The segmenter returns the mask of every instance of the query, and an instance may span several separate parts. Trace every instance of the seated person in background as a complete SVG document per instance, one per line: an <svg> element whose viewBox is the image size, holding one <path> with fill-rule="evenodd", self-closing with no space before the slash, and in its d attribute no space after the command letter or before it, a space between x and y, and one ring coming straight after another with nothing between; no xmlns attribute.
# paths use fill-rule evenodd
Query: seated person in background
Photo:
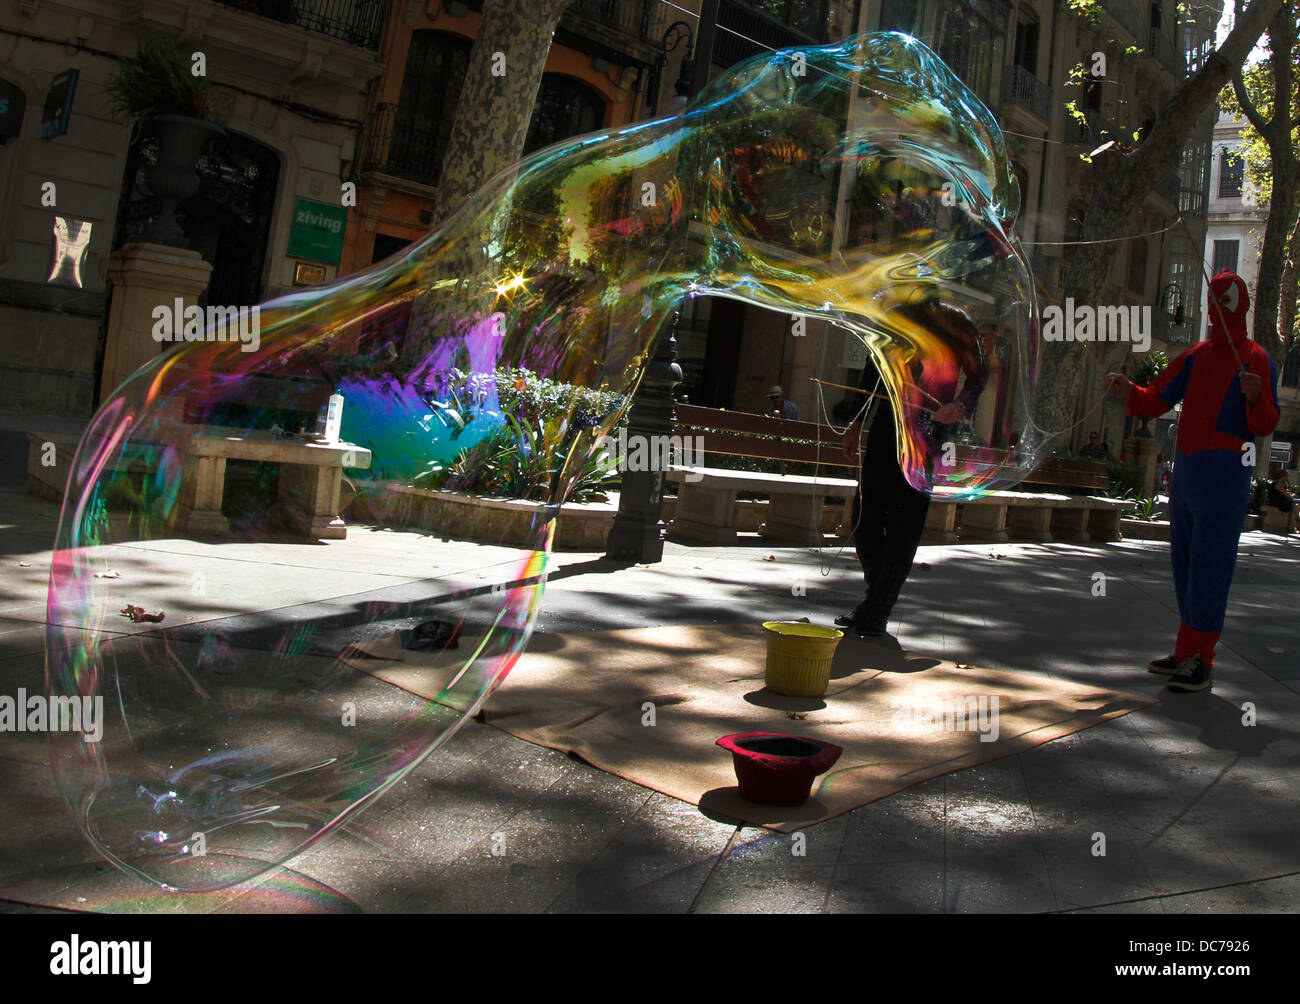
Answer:
<svg viewBox="0 0 1300 1004"><path fill-rule="evenodd" d="M1080 451L1080 456L1091 459L1100 460L1106 460L1110 458L1108 444L1099 441L1099 436L1097 432L1090 433L1088 442Z"/></svg>
<svg viewBox="0 0 1300 1004"><path fill-rule="evenodd" d="M1291 495L1288 471L1284 468L1277 472L1268 484L1267 494L1268 504L1282 512L1291 512L1295 504L1295 498Z"/></svg>
<svg viewBox="0 0 1300 1004"><path fill-rule="evenodd" d="M782 386L777 385L772 387L768 394L769 408L763 413L769 417L796 420L800 419L800 412L798 406L792 401L785 398Z"/></svg>

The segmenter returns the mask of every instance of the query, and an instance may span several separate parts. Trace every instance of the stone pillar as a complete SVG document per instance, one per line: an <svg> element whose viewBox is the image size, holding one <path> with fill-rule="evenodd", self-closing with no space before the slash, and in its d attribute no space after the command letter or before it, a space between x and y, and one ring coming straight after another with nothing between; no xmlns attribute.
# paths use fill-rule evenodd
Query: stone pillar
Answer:
<svg viewBox="0 0 1300 1004"><path fill-rule="evenodd" d="M994 444L995 420L997 413L1002 381L1005 379L1000 358L996 352L991 351L986 354L987 380L984 391L977 400L974 415L969 418L979 444Z"/></svg>
<svg viewBox="0 0 1300 1004"><path fill-rule="evenodd" d="M1156 459L1161 449L1160 441L1152 438L1134 436L1125 440L1125 453L1130 462L1135 463L1142 471L1141 490L1141 497L1149 498L1155 495L1156 475Z"/></svg>
<svg viewBox="0 0 1300 1004"><path fill-rule="evenodd" d="M172 309L176 299L181 298L183 309L194 304L207 286L212 268L197 251L154 244L129 244L109 256L109 274L113 285L99 402L103 403L127 377L175 343L155 341L153 331L156 321L152 313L160 304Z"/></svg>

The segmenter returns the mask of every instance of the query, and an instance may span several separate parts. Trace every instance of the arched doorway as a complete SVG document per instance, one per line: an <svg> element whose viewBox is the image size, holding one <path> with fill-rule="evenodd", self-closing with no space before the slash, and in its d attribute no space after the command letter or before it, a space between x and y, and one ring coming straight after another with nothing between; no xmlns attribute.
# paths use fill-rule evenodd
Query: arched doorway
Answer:
<svg viewBox="0 0 1300 1004"><path fill-rule="evenodd" d="M262 279L281 167L279 155L273 149L243 134L228 130L225 135L211 140L197 163L201 184L198 194L178 206L177 217L190 244L214 267L209 285L199 302L227 306L254 305L266 299ZM159 207L148 185L146 170L155 154L148 138L136 144L130 152L113 248L136 240Z"/></svg>

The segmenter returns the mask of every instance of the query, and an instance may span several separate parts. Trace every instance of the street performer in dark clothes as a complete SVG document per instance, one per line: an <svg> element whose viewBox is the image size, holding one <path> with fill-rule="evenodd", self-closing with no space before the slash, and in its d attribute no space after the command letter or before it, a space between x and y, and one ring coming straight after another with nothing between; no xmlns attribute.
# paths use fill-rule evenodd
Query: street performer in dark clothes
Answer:
<svg viewBox="0 0 1300 1004"><path fill-rule="evenodd" d="M836 618L836 623L866 637L884 635L895 603L908 576L924 527L931 497L908 483L899 462L895 418L891 402L871 397L866 408L845 432L844 453L849 460L857 458L863 424L869 432L861 456L860 488L854 503L855 544L866 586L864 599L851 614ZM933 300L898 310L938 338L954 365L946 367L947 375L928 382L925 398L948 401L932 413L923 410L921 425L931 454L941 451L959 423L971 417L986 379L978 330L966 313ZM884 394L884 384L869 357L860 388L869 394ZM922 364L914 360L910 367L914 383L922 377ZM958 374L965 373L965 385L958 391Z"/></svg>

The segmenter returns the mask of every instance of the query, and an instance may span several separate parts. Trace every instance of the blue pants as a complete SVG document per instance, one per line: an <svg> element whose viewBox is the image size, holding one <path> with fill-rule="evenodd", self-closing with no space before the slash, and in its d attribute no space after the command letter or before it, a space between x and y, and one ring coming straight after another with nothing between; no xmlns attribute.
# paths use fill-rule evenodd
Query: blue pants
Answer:
<svg viewBox="0 0 1300 1004"><path fill-rule="evenodd" d="M1170 499L1172 569L1179 610L1183 623L1197 632L1216 634L1222 630L1237 555L1238 539L1248 510L1250 469L1242 464L1242 454L1224 450L1206 450L1190 454L1178 453Z"/></svg>

